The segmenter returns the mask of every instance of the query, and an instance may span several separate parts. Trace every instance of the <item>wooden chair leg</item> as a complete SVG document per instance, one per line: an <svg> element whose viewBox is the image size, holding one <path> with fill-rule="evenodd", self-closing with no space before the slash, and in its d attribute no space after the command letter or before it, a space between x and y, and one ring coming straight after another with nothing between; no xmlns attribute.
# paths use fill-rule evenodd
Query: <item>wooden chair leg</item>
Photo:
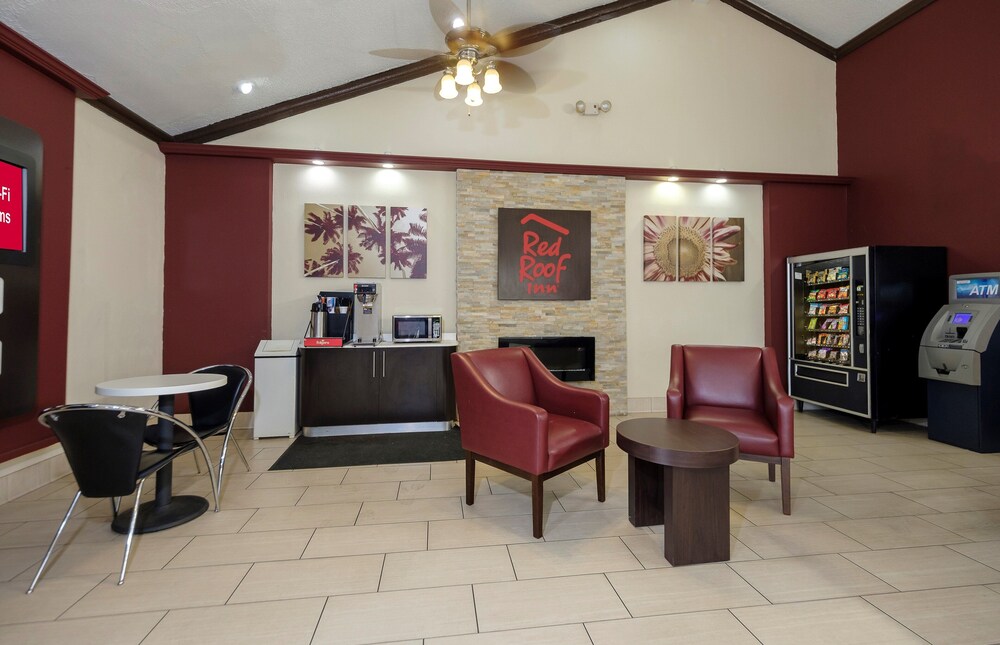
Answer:
<svg viewBox="0 0 1000 645"><path fill-rule="evenodd" d="M603 449L596 458L596 477L598 500L600 502L604 502L606 498L605 477L605 453Z"/></svg>
<svg viewBox="0 0 1000 645"><path fill-rule="evenodd" d="M768 463L768 477L770 482L775 482L775 463Z"/></svg>
<svg viewBox="0 0 1000 645"><path fill-rule="evenodd" d="M466 457L466 505L474 505L475 489L475 460L471 453L467 452Z"/></svg>
<svg viewBox="0 0 1000 645"><path fill-rule="evenodd" d="M790 497L790 458L781 458L781 482L782 504L783 514L790 515L791 506Z"/></svg>
<svg viewBox="0 0 1000 645"><path fill-rule="evenodd" d="M532 475L531 479L532 491L532 510L533 536L537 539L542 537L543 532L542 528L543 522L542 512L543 508L543 483L541 477L537 475Z"/></svg>

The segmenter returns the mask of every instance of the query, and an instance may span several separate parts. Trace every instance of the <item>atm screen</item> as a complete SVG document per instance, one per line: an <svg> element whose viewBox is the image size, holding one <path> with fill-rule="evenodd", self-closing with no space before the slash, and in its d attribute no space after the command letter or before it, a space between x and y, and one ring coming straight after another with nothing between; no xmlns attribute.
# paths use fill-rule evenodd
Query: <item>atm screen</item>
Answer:
<svg viewBox="0 0 1000 645"><path fill-rule="evenodd" d="M973 313L955 313L952 318L952 324L959 325L968 325L971 321L973 317Z"/></svg>

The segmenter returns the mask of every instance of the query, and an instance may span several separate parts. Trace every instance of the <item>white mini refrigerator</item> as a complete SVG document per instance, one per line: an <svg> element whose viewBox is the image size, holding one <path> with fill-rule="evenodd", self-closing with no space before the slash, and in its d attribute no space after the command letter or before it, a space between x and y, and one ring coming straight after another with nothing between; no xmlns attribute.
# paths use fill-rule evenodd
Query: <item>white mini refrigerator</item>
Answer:
<svg viewBox="0 0 1000 645"><path fill-rule="evenodd" d="M254 396L253 435L254 439L270 437L294 437L298 431L296 420L298 360L299 341L287 340L261 340L257 348L254 358Z"/></svg>

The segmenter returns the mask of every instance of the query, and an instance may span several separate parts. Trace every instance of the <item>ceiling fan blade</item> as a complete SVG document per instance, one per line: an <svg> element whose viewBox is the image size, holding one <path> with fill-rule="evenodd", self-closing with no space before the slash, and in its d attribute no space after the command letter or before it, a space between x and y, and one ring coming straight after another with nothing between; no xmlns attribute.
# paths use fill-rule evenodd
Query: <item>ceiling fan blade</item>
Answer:
<svg viewBox="0 0 1000 645"><path fill-rule="evenodd" d="M532 78L524 69L508 61L496 61L496 68L500 76L501 83L504 89L516 93L522 93L526 94L535 92L536 86Z"/></svg>
<svg viewBox="0 0 1000 645"><path fill-rule="evenodd" d="M446 34L453 29L453 23L456 18L461 18L465 23L466 19L463 12L450 0L428 0L431 15L440 30Z"/></svg>
<svg viewBox="0 0 1000 645"><path fill-rule="evenodd" d="M385 49L370 50L370 54L381 57L404 60L421 60L435 56L441 55L441 52L427 49L403 48L389 48Z"/></svg>
<svg viewBox="0 0 1000 645"><path fill-rule="evenodd" d="M523 30L535 27L545 27L546 23L535 25L525 23L511 26L491 35L489 40L497 49L501 53L506 57L519 56L531 53L540 49L548 45L551 40L551 38L532 43L528 45L517 47L518 39L514 36Z"/></svg>

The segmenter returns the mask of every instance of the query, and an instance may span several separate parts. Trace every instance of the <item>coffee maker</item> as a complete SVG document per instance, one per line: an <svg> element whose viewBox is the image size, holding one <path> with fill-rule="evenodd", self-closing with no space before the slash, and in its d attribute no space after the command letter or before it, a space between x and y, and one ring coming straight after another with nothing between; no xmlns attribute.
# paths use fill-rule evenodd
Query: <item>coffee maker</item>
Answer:
<svg viewBox="0 0 1000 645"><path fill-rule="evenodd" d="M312 306L310 314L310 324L306 336L313 337L341 338L345 343L351 341L353 337L353 323L354 293L350 292L320 291L317 300Z"/></svg>
<svg viewBox="0 0 1000 645"><path fill-rule="evenodd" d="M355 283L354 288L354 311L353 322L354 328L353 343L361 345L375 345L382 341L381 320L381 301L377 292L377 283Z"/></svg>

